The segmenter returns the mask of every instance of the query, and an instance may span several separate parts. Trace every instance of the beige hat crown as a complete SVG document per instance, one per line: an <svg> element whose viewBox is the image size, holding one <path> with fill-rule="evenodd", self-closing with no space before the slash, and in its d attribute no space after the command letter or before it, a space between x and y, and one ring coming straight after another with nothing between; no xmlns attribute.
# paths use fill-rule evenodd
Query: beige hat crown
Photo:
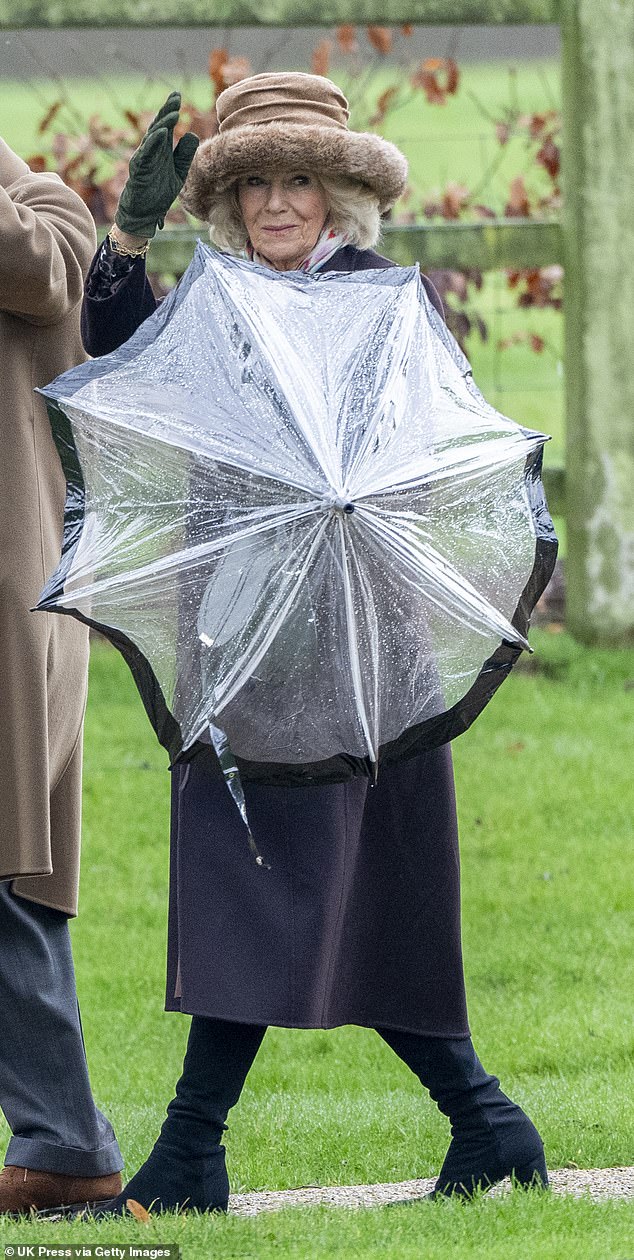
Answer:
<svg viewBox="0 0 634 1260"><path fill-rule="evenodd" d="M218 134L199 145L182 196L185 207L202 220L208 219L213 198L245 174L265 169L303 169L326 175L346 175L375 192L382 213L390 208L404 191L407 179L407 163L405 157L393 144L374 134L348 130L349 109L347 99L335 84L322 76L292 72L257 74L224 89L217 99Z"/></svg>
<svg viewBox="0 0 634 1260"><path fill-rule="evenodd" d="M217 99L216 107L220 135L243 125L262 125L275 121L281 121L287 124L333 126L346 129L349 117L348 103L342 92L329 79L320 76L300 73L275 74L263 73L238 82L224 90Z"/></svg>

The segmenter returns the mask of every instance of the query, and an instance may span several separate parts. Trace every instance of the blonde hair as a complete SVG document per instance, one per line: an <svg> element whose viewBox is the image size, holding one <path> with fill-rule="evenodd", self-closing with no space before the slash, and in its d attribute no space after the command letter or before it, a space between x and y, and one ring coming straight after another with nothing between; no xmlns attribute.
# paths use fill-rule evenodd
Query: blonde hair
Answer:
<svg viewBox="0 0 634 1260"><path fill-rule="evenodd" d="M335 175L315 176L325 192L329 208L329 221L336 232L346 234L350 243L361 248L370 248L378 242L380 236L381 222L376 193L360 182L349 177ZM238 198L238 182L212 197L208 218L211 241L221 250L239 254L245 250L248 237L241 213Z"/></svg>

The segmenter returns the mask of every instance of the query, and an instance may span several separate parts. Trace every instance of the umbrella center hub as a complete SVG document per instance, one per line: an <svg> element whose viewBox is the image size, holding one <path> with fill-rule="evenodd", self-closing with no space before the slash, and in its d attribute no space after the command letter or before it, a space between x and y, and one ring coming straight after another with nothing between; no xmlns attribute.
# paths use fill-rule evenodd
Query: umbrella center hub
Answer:
<svg viewBox="0 0 634 1260"><path fill-rule="evenodd" d="M351 515L355 510L355 505L347 499L341 496L338 496L328 501L328 506L331 510L341 514Z"/></svg>

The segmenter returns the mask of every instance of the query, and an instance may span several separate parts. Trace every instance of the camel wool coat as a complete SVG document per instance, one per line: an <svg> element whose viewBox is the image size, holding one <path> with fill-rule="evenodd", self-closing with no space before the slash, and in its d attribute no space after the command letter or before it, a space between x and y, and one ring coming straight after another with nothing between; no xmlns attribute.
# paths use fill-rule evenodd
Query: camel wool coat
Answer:
<svg viewBox="0 0 634 1260"><path fill-rule="evenodd" d="M82 724L86 690L88 646L86 629L72 618L31 612L45 581L59 561L66 483L50 430L45 404L34 390L85 358L80 341L79 320L83 281L96 244L93 220L83 201L54 174L35 174L0 138L0 360L3 380L0 401L0 881L10 881L16 894L71 915L76 914L80 848Z"/></svg>

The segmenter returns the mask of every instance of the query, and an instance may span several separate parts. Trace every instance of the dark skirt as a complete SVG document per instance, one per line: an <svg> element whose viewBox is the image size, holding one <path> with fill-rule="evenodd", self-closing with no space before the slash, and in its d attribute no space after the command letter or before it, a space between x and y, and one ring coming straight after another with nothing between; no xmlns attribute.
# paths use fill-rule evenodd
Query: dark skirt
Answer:
<svg viewBox="0 0 634 1260"><path fill-rule="evenodd" d="M245 783L248 813L258 848L271 869L257 865L249 850L246 831L225 784L217 779L210 756L204 752L173 770L167 1009L231 1021L302 1028L326 1028L348 1024L399 1029L429 1035L462 1037L468 1035L461 946L458 842L450 749L443 747L382 770L376 788L360 777L344 783L292 788Z"/></svg>

